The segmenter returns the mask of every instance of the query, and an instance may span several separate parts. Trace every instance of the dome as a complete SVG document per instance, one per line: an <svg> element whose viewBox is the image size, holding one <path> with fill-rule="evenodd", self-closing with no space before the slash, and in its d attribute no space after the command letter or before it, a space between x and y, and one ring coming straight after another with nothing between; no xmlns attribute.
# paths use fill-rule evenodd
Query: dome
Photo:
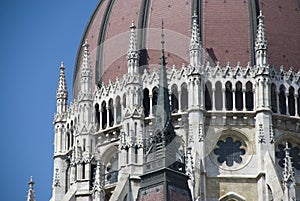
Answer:
<svg viewBox="0 0 300 201"><path fill-rule="evenodd" d="M199 21L203 52L203 62L219 63L224 66L228 61L234 66L238 61L244 67L249 62L254 65L254 46L258 14L261 9L265 17L265 26L268 43L269 64L278 68L282 65L286 68L293 66L294 70L298 70L300 66L299 52L300 48L300 6L297 0L284 1L274 0L257 0L253 1L247 0L207 0L203 1L189 0L182 1L166 0L133 0L129 1L119 0L100 0L88 23L82 38L81 44L87 39L90 46L91 59L93 71L93 78L95 85L101 83L107 83L123 76L127 71L126 58L129 40L130 25L133 19L137 28L137 41L140 57L140 67L141 71L147 70L151 71L159 64L160 50L160 36L162 20L164 21L166 43L165 47L168 67L174 66L179 69L184 62L188 66L189 58L189 42L191 22L191 16L196 13ZM76 97L79 86L81 60L83 49L80 44L77 56L74 73L73 88L73 96Z"/></svg>

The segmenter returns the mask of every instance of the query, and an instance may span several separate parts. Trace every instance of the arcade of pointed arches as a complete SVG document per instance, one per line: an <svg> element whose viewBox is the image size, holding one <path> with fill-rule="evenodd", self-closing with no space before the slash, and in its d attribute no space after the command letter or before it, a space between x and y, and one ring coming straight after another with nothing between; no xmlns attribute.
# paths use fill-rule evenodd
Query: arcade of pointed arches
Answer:
<svg viewBox="0 0 300 201"><path fill-rule="evenodd" d="M228 81L223 84L219 81L216 81L214 85L208 80L204 85L204 106L207 111L253 111L255 108L255 100L254 85L250 80L243 84L240 80L235 83ZM274 83L272 83L270 88L271 92L271 100L270 107L274 114L287 115L298 117L300 116L300 89L293 86L286 86L282 84L278 86ZM126 106L126 92L123 96L117 95L115 99L111 98L104 100L100 103L96 102L94 106L95 116L95 121L97 126L97 130L103 130L121 123L123 110ZM189 94L187 85L184 81L179 87L177 84L172 84L169 91L170 93L170 99L171 111L173 114L187 112L189 107L188 102ZM142 92L143 94L142 104L144 108L144 117L152 117L155 113L155 107L157 104L158 89L155 85L153 88L145 87Z"/></svg>

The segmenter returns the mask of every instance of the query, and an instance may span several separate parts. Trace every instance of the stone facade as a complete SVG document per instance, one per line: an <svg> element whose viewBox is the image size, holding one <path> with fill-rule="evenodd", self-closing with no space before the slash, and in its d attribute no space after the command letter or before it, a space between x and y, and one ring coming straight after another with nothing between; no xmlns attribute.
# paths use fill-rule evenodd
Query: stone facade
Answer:
<svg viewBox="0 0 300 201"><path fill-rule="evenodd" d="M176 147L176 160L184 164L185 173L188 177L188 184L193 200L239 200L255 200L264 201L271 200L286 201L300 199L300 95L300 73L292 70L276 69L268 64L268 45L264 28L264 15L259 14L254 52L256 65L228 64L222 67L220 63L213 64L208 62L203 64L203 53L201 45L196 12L192 18L190 43L188 44L190 63L179 67L168 65L167 78L172 122L176 136L170 146ZM97 87L93 86L93 74L88 41L83 44L82 62L80 76L80 88L77 95L68 107L67 102L68 98L63 63L60 68L60 75L57 93L57 112L54 119L54 157L53 190L51 201L103 201L136 200L143 185L140 178L148 171L146 167L155 168L155 163L147 164L145 157L151 157L147 152L147 148L155 132L155 114L166 111L157 101L160 85L160 70L154 68L152 72L145 70L142 74L139 70L139 54L137 50L135 25L130 26L129 46L127 56L127 65L128 71L123 77ZM144 196L142 200L162 200L161 185L143 190ZM179 194L172 200L182 200L185 196L175 182L168 190Z"/></svg>

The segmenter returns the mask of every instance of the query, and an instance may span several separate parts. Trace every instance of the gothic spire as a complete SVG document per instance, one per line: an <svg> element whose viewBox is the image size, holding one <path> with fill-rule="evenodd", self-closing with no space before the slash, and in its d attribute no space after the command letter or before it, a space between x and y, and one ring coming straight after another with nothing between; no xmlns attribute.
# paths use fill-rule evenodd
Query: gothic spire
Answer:
<svg viewBox="0 0 300 201"><path fill-rule="evenodd" d="M57 99L67 99L68 97L68 93L66 84L65 73L65 68L64 63L62 60L60 67L60 71L59 82L57 92Z"/></svg>
<svg viewBox="0 0 300 201"><path fill-rule="evenodd" d="M201 46L199 30L198 22L197 21L198 17L195 11L192 17L192 23L191 36L189 50L190 48L190 65L193 67L199 66L201 63Z"/></svg>
<svg viewBox="0 0 300 201"><path fill-rule="evenodd" d="M161 64L160 70L159 87L157 99L157 108L155 112L156 119L155 126L155 134L160 134L162 139L166 144L170 142L171 142L175 135L171 121L170 103L169 96L167 79L166 66L165 56L164 49L164 24L162 20L162 32L161 36L162 38L161 42L162 48L162 54L160 60L160 66Z"/></svg>
<svg viewBox="0 0 300 201"><path fill-rule="evenodd" d="M27 184L29 184L29 188L27 197L27 201L35 201L35 196L33 188L34 183L33 180L32 176L31 175L29 183Z"/></svg>
<svg viewBox="0 0 300 201"><path fill-rule="evenodd" d="M139 73L138 72L138 54L136 42L136 35L135 31L136 27L134 24L134 21L132 21L132 23L130 27L130 38L129 45L127 53L127 58L128 74L132 74L131 75Z"/></svg>
<svg viewBox="0 0 300 201"><path fill-rule="evenodd" d="M284 165L283 176L284 194L285 199L283 199L287 201L291 201L295 200L296 196L295 191L295 179L294 172L290 155L290 149L288 146L288 142L286 142L285 153Z"/></svg>
<svg viewBox="0 0 300 201"><path fill-rule="evenodd" d="M87 38L82 46L84 47L82 63L81 72L81 86L82 92L86 93L91 92L92 76L92 71L90 57L89 46Z"/></svg>
<svg viewBox="0 0 300 201"><path fill-rule="evenodd" d="M57 103L57 111L58 113L62 113L66 111L68 97L68 93L67 88L65 74L65 67L63 62L61 62L60 69L59 81L56 95Z"/></svg>
<svg viewBox="0 0 300 201"><path fill-rule="evenodd" d="M258 22L256 38L255 46L256 58L256 65L262 67L267 66L268 64L268 57L267 53L268 49L267 41L265 32L264 23L264 17L261 10L260 9L260 14L258 17Z"/></svg>

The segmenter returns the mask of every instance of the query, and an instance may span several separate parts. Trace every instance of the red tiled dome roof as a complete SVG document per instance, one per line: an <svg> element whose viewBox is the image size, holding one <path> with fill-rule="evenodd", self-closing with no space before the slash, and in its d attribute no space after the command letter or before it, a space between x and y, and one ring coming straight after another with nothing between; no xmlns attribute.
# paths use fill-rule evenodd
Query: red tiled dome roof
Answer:
<svg viewBox="0 0 300 201"><path fill-rule="evenodd" d="M127 71L126 57L129 40L129 27L133 19L137 27L137 39L141 57L139 62L150 70L159 63L160 51L160 36L161 20L163 19L165 24L167 61L169 66L174 65L180 67L182 63L188 64L189 55L188 51L192 11L196 11L199 17L201 38L205 57L213 62L219 61L223 65L229 61L234 65L239 61L244 67L249 61L254 64L254 50L253 46L255 38L256 17L260 8L265 16L265 25L269 48L269 63L278 67L283 64L286 68L292 66L298 70L300 66L300 6L297 0L282 1L278 0L222 0L187 0L183 1L167 0L133 0L129 1L119 0L100 0L98 5L91 17L82 38L82 45L86 37L89 41L95 85L100 81L106 83L110 80L114 81L116 77L122 77ZM81 60L82 47L80 46L78 52L74 75L74 97L78 88L79 72Z"/></svg>

